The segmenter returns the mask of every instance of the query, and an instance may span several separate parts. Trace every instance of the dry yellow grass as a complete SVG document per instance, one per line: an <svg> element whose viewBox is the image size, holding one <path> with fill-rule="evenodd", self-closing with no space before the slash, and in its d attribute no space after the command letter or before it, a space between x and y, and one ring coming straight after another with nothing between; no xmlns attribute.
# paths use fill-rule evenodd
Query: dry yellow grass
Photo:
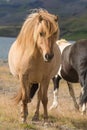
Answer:
<svg viewBox="0 0 87 130"><path fill-rule="evenodd" d="M40 112L40 121L37 123L32 123L32 117L34 114L36 106L36 99L37 101L36 95L30 104L28 105L29 107L28 123L28 125L20 125L19 119L20 113L19 115L20 107L21 106L14 106L12 100L11 102L11 97L15 94L19 84L17 80L9 73L9 69L7 64L3 64L5 65L0 65L0 130L20 130L24 129L29 130L45 130L43 129L50 130L87 130L87 119L86 115L84 116L82 116L80 112L76 111L75 110L72 99L69 94L68 88L66 83L63 79L60 84L59 95L59 99L58 97L59 102L58 106L56 109L49 111L48 111L50 124L47 128L43 126L43 117L42 119L43 112L43 108L41 103ZM53 85L51 81L50 84L48 94L48 100L49 98L48 106L48 110L51 105L53 100ZM74 88L77 101L78 101L80 92L80 88L79 84L74 84Z"/></svg>

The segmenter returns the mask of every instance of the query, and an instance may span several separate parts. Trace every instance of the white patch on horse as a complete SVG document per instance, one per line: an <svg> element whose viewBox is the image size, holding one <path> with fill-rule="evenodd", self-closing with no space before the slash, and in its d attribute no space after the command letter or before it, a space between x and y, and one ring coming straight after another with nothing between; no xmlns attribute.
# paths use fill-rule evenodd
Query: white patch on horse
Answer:
<svg viewBox="0 0 87 130"><path fill-rule="evenodd" d="M46 63L48 61L45 56L45 53L43 53L43 58Z"/></svg>
<svg viewBox="0 0 87 130"><path fill-rule="evenodd" d="M58 71L58 75L62 78L61 73L61 64L60 67Z"/></svg>
<svg viewBox="0 0 87 130"><path fill-rule="evenodd" d="M84 88L82 86L81 90L82 96L84 93Z"/></svg>
<svg viewBox="0 0 87 130"><path fill-rule="evenodd" d="M85 115L86 111L86 106L85 102L82 106L82 115Z"/></svg>
<svg viewBox="0 0 87 130"><path fill-rule="evenodd" d="M57 87L55 91L54 89L53 95L54 93L54 98L52 106L51 105L50 110L55 109L53 108L57 108L58 104L58 91Z"/></svg>

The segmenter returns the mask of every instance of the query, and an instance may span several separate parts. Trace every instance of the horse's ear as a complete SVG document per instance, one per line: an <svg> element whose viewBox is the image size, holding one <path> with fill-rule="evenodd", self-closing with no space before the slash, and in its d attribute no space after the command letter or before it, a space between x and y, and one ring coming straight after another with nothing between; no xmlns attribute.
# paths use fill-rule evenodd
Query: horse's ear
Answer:
<svg viewBox="0 0 87 130"><path fill-rule="evenodd" d="M55 22L58 22L59 17L57 16L56 15Z"/></svg>
<svg viewBox="0 0 87 130"><path fill-rule="evenodd" d="M41 22L43 19L41 15L40 14L38 20L39 18L39 22Z"/></svg>

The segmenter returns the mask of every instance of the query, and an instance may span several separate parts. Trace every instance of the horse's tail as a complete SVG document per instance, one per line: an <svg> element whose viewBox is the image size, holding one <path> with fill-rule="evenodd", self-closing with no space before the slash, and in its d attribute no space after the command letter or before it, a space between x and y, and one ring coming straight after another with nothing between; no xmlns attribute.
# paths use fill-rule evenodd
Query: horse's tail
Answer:
<svg viewBox="0 0 87 130"><path fill-rule="evenodd" d="M22 97L22 89L21 87L18 91L18 94L17 92L16 97L15 95L12 99L15 105L16 105L21 101ZM38 88L38 84L32 84L32 86L30 90L30 96L29 96L31 100L33 98Z"/></svg>
<svg viewBox="0 0 87 130"><path fill-rule="evenodd" d="M82 88L83 90L83 92L81 92L80 97L80 104L82 105L87 102L87 88Z"/></svg>
<svg viewBox="0 0 87 130"><path fill-rule="evenodd" d="M20 101L22 98L22 88L19 88L18 92L12 99L15 105L17 105Z"/></svg>
<svg viewBox="0 0 87 130"><path fill-rule="evenodd" d="M80 82L82 87L80 98L80 102L81 106L82 104L87 102L87 71L85 71L84 75L83 73L82 81L84 82Z"/></svg>

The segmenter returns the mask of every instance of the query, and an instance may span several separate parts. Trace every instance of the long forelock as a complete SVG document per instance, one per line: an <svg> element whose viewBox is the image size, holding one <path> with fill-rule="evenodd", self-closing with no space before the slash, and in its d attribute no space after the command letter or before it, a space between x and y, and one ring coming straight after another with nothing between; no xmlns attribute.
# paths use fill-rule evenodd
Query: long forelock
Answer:
<svg viewBox="0 0 87 130"><path fill-rule="evenodd" d="M57 33L58 27L59 26L56 26L54 21L52 21L49 19L43 19L41 24L43 29L46 34L47 39L48 38L54 34L56 31Z"/></svg>

